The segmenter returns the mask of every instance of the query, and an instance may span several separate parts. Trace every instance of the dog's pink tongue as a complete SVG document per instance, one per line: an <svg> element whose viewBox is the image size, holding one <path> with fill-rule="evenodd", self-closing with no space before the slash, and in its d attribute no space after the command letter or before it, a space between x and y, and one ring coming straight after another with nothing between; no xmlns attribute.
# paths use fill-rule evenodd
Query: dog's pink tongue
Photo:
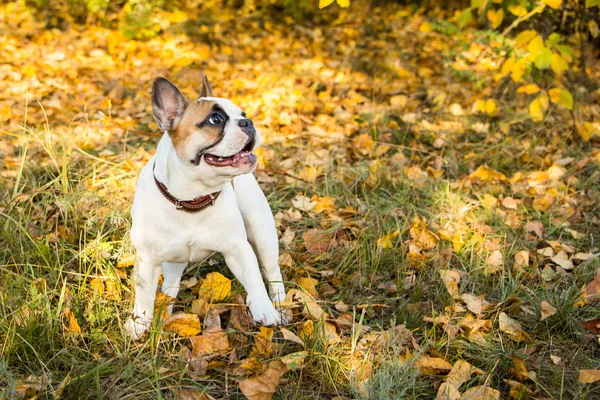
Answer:
<svg viewBox="0 0 600 400"><path fill-rule="evenodd" d="M252 164L256 163L257 160L256 155L250 152L240 152L233 157L233 160L231 166L236 167L246 164L252 165Z"/></svg>

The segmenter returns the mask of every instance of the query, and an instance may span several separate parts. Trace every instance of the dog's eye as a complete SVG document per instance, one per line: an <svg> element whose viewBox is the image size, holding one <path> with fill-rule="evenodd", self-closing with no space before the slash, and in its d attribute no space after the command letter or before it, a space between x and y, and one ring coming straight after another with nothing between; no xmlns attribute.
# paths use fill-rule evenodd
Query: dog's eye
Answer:
<svg viewBox="0 0 600 400"><path fill-rule="evenodd" d="M246 117L246 113L244 112L242 112L241 115L242 117Z"/></svg>
<svg viewBox="0 0 600 400"><path fill-rule="evenodd" d="M219 114L218 113L214 113L210 115L208 119L209 124L214 125L218 125L224 122L224 118Z"/></svg>

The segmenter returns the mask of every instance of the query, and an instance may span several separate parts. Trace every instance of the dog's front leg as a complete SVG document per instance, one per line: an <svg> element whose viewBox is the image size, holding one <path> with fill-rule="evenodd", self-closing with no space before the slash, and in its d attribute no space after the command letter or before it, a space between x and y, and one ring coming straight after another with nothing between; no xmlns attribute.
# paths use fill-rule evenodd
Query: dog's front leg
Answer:
<svg viewBox="0 0 600 400"><path fill-rule="evenodd" d="M138 254L134 270L134 276L135 296L132 319L128 320L126 324L127 331L134 340L138 340L149 327L152 321L154 309L154 305L159 277L161 273L161 263L155 261L150 257Z"/></svg>
<svg viewBox="0 0 600 400"><path fill-rule="evenodd" d="M247 301L251 313L255 322L267 325L272 325L281 324L284 322L280 314L275 308L271 302L264 284L262 278L256 256L249 242L244 241L241 245L237 246L229 252L224 255L227 265L246 290L248 294Z"/></svg>

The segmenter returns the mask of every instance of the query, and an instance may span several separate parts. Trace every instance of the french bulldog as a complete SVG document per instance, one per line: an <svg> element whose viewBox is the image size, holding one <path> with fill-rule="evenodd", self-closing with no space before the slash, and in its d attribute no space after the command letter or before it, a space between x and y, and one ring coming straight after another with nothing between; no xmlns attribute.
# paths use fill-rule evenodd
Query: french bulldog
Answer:
<svg viewBox="0 0 600 400"><path fill-rule="evenodd" d="M139 176L131 211L132 225L130 236L136 251L134 274L135 296L132 319L126 321L126 328L133 339L138 340L149 327L153 317L156 290L161 272L163 276L162 292L174 298L178 295L182 275L189 262L202 261L215 251L221 253L231 271L247 292L247 304L255 322L266 325L283 324L284 320L273 304L281 303L286 296L278 261L279 251L277 234L273 216L265 196L252 173L257 166L257 157L253 152L259 144L259 133L241 108L224 98L213 97L210 83L204 74L200 98L194 101L187 100L173 83L160 76L152 85L152 110L159 128L164 134L158 144L156 153L143 168ZM262 279L259 263L262 265L269 294Z"/></svg>

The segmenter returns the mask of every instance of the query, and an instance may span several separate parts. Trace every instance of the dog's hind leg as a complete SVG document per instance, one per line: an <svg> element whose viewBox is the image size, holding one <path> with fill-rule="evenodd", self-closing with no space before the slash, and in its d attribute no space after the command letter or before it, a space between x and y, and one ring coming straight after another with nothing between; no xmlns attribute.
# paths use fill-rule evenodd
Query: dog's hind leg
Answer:
<svg viewBox="0 0 600 400"><path fill-rule="evenodd" d="M247 232L248 240L254 249L259 261L263 268L265 278L268 282L268 289L272 301L276 303L283 302L286 295L283 280L278 262L279 254L279 243L274 218L265 196L252 174L245 174L234 179L236 198L242 215Z"/></svg>
<svg viewBox="0 0 600 400"><path fill-rule="evenodd" d="M166 262L162 264L163 283L161 291L165 294L173 298L177 297L180 287L180 282L184 271L188 264L186 263L168 263ZM173 306L171 303L168 307L169 316L172 314Z"/></svg>

